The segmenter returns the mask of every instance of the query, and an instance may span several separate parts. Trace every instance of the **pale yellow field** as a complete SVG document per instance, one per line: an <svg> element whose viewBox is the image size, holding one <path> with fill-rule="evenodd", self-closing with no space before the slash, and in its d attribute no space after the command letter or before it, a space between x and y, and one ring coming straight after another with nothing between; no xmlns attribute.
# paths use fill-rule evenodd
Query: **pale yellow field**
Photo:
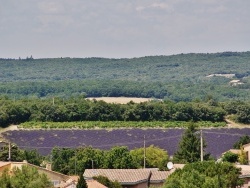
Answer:
<svg viewBox="0 0 250 188"><path fill-rule="evenodd" d="M90 97L85 99L93 100L94 99L98 101L102 100L108 103L115 103L122 104L126 104L131 101L133 101L135 103L146 102L154 99L150 98L137 98L121 97L96 97L94 98Z"/></svg>

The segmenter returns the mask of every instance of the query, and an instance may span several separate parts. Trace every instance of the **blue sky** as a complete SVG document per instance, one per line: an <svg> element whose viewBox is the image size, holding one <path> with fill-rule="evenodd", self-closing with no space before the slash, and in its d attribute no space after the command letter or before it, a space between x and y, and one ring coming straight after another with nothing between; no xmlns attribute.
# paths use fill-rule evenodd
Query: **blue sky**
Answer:
<svg viewBox="0 0 250 188"><path fill-rule="evenodd" d="M126 58L156 55L167 55L183 53L209 53L227 51L250 51L250 0L244 0L130 0L0 0L0 58L25 58L31 55L35 58L68 57L90 57Z"/></svg>

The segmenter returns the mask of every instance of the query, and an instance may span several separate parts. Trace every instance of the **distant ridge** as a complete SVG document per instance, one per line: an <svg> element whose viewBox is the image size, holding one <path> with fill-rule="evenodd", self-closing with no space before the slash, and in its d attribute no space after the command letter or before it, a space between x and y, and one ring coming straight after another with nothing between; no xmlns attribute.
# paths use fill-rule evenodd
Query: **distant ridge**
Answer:
<svg viewBox="0 0 250 188"><path fill-rule="evenodd" d="M117 59L109 58L58 58L36 59L31 58L21 59L0 59L0 64L1 68L0 73L0 94L4 95L20 97L21 96L28 96L47 97L51 95L58 96L74 96L83 94L89 97L118 97L123 96L127 97L162 98L166 97L172 100L192 100L196 98L203 99L207 96L210 95L219 100L234 99L249 99L247 93L250 87L250 83L249 79L250 73L250 52L223 52L221 53L194 53L163 56L150 56L135 58L127 58ZM233 80L240 80L241 86L233 87L229 83ZM231 75L230 77L210 76L208 75Z"/></svg>

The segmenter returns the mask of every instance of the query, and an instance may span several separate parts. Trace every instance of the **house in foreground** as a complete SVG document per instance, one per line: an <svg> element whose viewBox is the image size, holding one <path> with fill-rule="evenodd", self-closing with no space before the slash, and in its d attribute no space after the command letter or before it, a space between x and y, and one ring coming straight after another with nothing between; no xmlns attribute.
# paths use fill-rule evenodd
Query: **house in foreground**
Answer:
<svg viewBox="0 0 250 188"><path fill-rule="evenodd" d="M237 168L241 168L241 173L240 178L244 180L244 182L243 186L240 187L243 188L249 188L250 186L250 165L236 165Z"/></svg>
<svg viewBox="0 0 250 188"><path fill-rule="evenodd" d="M12 169L16 168L20 168L24 165L36 168L37 169L39 173L43 173L47 175L47 176L51 181L55 188L56 187L60 187L61 184L70 181L70 177L66 175L56 172L51 170L51 165L49 164L46 165L46 168L45 168L31 164L26 161L22 161L24 162L0 162L0 175L5 171L3 170L8 169L11 174Z"/></svg>
<svg viewBox="0 0 250 188"><path fill-rule="evenodd" d="M174 170L175 169L173 169L169 171L160 171L157 169L86 169L84 173L84 177L86 180L91 179L95 176L104 176L108 178L109 180L113 181L117 181L121 184L123 188L146 188L150 186L159 187L163 185L166 179ZM184 166L185 165L181 166L180 167L180 168Z"/></svg>
<svg viewBox="0 0 250 188"><path fill-rule="evenodd" d="M8 169L11 174L12 169L16 168L20 168L24 165L26 165L37 169L39 173L45 173L52 183L54 187L59 188L76 188L77 183L78 179L78 176L74 176L74 177L62 174L51 170L51 165L49 164L46 165L46 168L45 168L31 164L25 161L23 162L6 162L0 161L0 177L4 171ZM107 188L107 187L94 180L86 180L86 182L88 186L88 188Z"/></svg>
<svg viewBox="0 0 250 188"><path fill-rule="evenodd" d="M243 145L242 147L249 165L250 165L250 143ZM222 157L225 153L229 152L239 155L241 152L241 150L239 149L231 149L227 151L223 153L222 152Z"/></svg>
<svg viewBox="0 0 250 188"><path fill-rule="evenodd" d="M97 181L93 179L90 179L86 180L86 181L88 188L109 188L105 186ZM75 184L76 185L78 181L79 176L70 176L71 179ZM71 188L76 188L74 187L68 187ZM68 183L67 185L69 186L70 184Z"/></svg>
<svg viewBox="0 0 250 188"><path fill-rule="evenodd" d="M250 143L248 144L246 144L242 146L244 153L246 157L247 163L249 165L244 165L236 164L234 165L238 168L241 168L241 175L239 177L244 180L244 186L243 184L242 188L249 188L250 186ZM229 152L239 155L240 155L241 151L242 153L241 149L231 149L227 151L222 154L222 157L225 153Z"/></svg>

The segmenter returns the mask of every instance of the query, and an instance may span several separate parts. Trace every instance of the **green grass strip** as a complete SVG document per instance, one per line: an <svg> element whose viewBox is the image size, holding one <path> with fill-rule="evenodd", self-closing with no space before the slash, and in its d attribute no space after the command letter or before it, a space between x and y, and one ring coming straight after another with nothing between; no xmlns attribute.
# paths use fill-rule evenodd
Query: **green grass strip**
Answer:
<svg viewBox="0 0 250 188"><path fill-rule="evenodd" d="M111 121L107 122L97 121L84 121L80 122L26 122L19 125L19 128L30 129L71 129L75 128L80 129L84 129L105 128L183 128L187 127L190 123L191 122L179 121L151 121L153 122L145 121L141 121L137 122L133 121ZM202 121L198 121L200 122L195 122L196 127L222 127L226 126L226 122L216 122Z"/></svg>

